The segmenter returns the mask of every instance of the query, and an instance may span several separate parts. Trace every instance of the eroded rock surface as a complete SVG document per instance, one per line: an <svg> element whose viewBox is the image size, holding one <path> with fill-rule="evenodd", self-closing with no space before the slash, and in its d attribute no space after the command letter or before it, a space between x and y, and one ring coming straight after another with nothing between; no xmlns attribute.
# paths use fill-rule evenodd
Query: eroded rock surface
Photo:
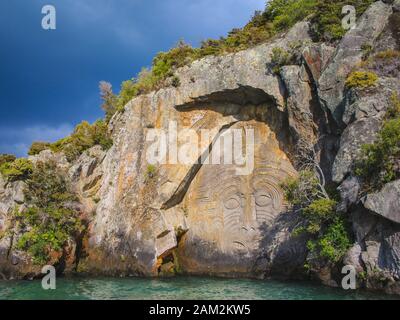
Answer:
<svg viewBox="0 0 400 320"><path fill-rule="evenodd" d="M345 92L345 82L348 75L356 65L362 61L363 53L362 47L366 44L373 44L380 35L388 23L390 15L392 14L392 6L381 1L377 1L370 6L360 19L355 28L351 29L344 37L338 46L336 52L332 61L323 72L318 82L319 97L323 105L331 111L332 115L339 125L342 123L342 117L344 110L344 105L343 100Z"/></svg>
<svg viewBox="0 0 400 320"><path fill-rule="evenodd" d="M400 181L398 180L391 183L386 184L383 189L379 192L372 194L367 195L364 201L364 207L369 210L387 219L400 224Z"/></svg>

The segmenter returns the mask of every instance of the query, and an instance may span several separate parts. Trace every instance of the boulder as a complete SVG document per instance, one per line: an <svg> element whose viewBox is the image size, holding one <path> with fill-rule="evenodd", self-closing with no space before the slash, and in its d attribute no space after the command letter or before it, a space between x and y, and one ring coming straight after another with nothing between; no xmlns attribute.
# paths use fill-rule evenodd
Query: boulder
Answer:
<svg viewBox="0 0 400 320"><path fill-rule="evenodd" d="M350 176L339 186L338 190L340 193L341 202L339 204L337 208L339 212L347 212L350 207L354 205L358 202L358 197L360 189L360 182L358 178L356 177Z"/></svg>
<svg viewBox="0 0 400 320"><path fill-rule="evenodd" d="M391 183L386 184L381 191L372 194L368 194L363 201L364 207L373 212L393 222L400 224L400 179Z"/></svg>
<svg viewBox="0 0 400 320"><path fill-rule="evenodd" d="M381 119L378 117L370 117L355 122L350 126L345 129L340 139L340 147L334 162L332 170L333 181L340 184L346 176L352 171L355 160L359 158L362 145L375 142L375 140L381 124Z"/></svg>
<svg viewBox="0 0 400 320"><path fill-rule="evenodd" d="M287 105L289 126L296 140L302 139L306 141L315 141L315 126L313 120L312 106L311 105L313 97L312 96L312 90L311 81L304 67L294 65L292 66L285 66L281 68L281 76L287 90Z"/></svg>

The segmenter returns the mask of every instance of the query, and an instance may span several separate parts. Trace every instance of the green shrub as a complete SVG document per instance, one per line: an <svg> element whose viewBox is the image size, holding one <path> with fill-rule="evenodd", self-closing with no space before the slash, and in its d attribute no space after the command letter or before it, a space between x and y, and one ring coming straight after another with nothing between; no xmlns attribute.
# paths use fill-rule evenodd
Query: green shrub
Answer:
<svg viewBox="0 0 400 320"><path fill-rule="evenodd" d="M55 152L63 152L69 161L72 161L79 157L83 152L92 147L96 145L100 145L104 150L108 150L112 145L112 140L108 132L108 127L106 122L102 120L98 120L92 125L85 121L76 126L73 133L68 137L62 139L54 143L50 147L50 149Z"/></svg>
<svg viewBox="0 0 400 320"><path fill-rule="evenodd" d="M385 119L393 119L400 118L400 100L397 94L395 93L393 93L391 97L391 102L386 113Z"/></svg>
<svg viewBox="0 0 400 320"><path fill-rule="evenodd" d="M360 17L375 0L340 0L336 1L326 0L318 0L314 9L315 14L311 21L312 21L313 29L316 39L316 40L333 41L341 39L347 31L342 28L342 8L346 5L350 5L355 6L357 17Z"/></svg>
<svg viewBox="0 0 400 320"><path fill-rule="evenodd" d="M28 252L32 257L34 263L43 265L50 260L50 253L61 252L68 239L75 237L83 228L79 217L79 213L69 208L67 204L72 201L76 201L76 197L70 190L70 186L62 174L58 173L56 164L52 162L43 163L39 162L34 169L29 179L26 181L27 187L24 192L29 205L27 209L15 213L16 225L22 235L16 244L16 248Z"/></svg>
<svg viewBox="0 0 400 320"><path fill-rule="evenodd" d="M266 15L273 21L272 25L274 30L279 31L287 30L289 28L299 21L303 20L311 14L313 14L318 1L316 0L276 0L274 1L270 1L268 5L267 4Z"/></svg>
<svg viewBox="0 0 400 320"><path fill-rule="evenodd" d="M340 262L343 257L351 246L352 243L350 238L346 221L339 217L337 217L329 226L326 231L318 240L314 242L315 245L313 249L314 251L318 250L321 257L326 259L332 263L336 263Z"/></svg>
<svg viewBox="0 0 400 320"><path fill-rule="evenodd" d="M10 163L15 161L16 159L17 158L13 155L7 154L1 154L0 157L0 168L3 164L8 163Z"/></svg>
<svg viewBox="0 0 400 320"><path fill-rule="evenodd" d="M308 207L304 208L302 212L304 219L304 226L295 230L294 235L305 234L309 237L307 244L308 250L314 254L319 259L325 259L334 264L339 263L351 245L351 233L347 221L341 214L336 212L336 208L337 202L329 199L319 199L312 202Z"/></svg>
<svg viewBox="0 0 400 320"><path fill-rule="evenodd" d="M97 120L93 125L92 124L91 133L93 141L93 145L99 145L101 146L103 150L107 150L111 148L113 144L113 142L108 131L108 127L107 123L102 120Z"/></svg>
<svg viewBox="0 0 400 320"><path fill-rule="evenodd" d="M192 47L181 40L176 47L167 52L159 52L153 60L153 67L152 72L157 78L162 79L173 76L173 72L178 68L182 67L192 62L196 57L196 50Z"/></svg>
<svg viewBox="0 0 400 320"><path fill-rule="evenodd" d="M301 171L298 178L290 178L285 181L281 186L284 191L286 200L291 204L295 206L299 206L304 207L308 206L312 201L318 197L319 192L318 188L319 180L312 171Z"/></svg>
<svg viewBox="0 0 400 320"><path fill-rule="evenodd" d="M329 199L322 198L313 201L310 205L303 209L303 215L307 220L307 224L306 231L311 234L317 234L320 230L324 223L329 223L336 215L335 211L337 202L333 200Z"/></svg>
<svg viewBox="0 0 400 320"><path fill-rule="evenodd" d="M118 96L117 105L117 109L118 111L122 111L126 104L133 98L138 95L139 91L137 87L135 85L135 79L130 79L132 80L127 80L123 82L122 81L121 89Z"/></svg>
<svg viewBox="0 0 400 320"><path fill-rule="evenodd" d="M273 48L271 56L271 67L272 71L276 74L279 74L282 67L284 66L293 64L293 54L281 48L277 47L278 48Z"/></svg>
<svg viewBox="0 0 400 320"><path fill-rule="evenodd" d="M380 131L376 142L372 144L367 144L362 147L362 154L356 166L355 173L364 179L365 186L366 188L379 189L385 184L400 178L400 118L387 120Z"/></svg>
<svg viewBox="0 0 400 320"><path fill-rule="evenodd" d="M269 39L273 34L272 25L266 18L266 16L260 12L256 12L256 13L250 22L242 29L235 28L229 32L227 37L216 41L214 40L209 40L201 46L199 56L205 56L211 54L216 55L220 55L228 53L237 52L257 45Z"/></svg>
<svg viewBox="0 0 400 320"><path fill-rule="evenodd" d="M46 142L33 142L28 152L28 156L29 155L33 156L38 154L41 152L50 148L51 144Z"/></svg>
<svg viewBox="0 0 400 320"><path fill-rule="evenodd" d="M341 213L337 211L337 201L326 197L326 193L320 191L319 180L313 172L309 171L301 171L298 178L287 180L282 186L285 193L286 200L300 212L301 218L301 224L293 230L292 236L306 235L308 239L307 244L308 250L319 260L327 260L335 264L339 262L349 247L351 242L351 238L349 230L346 226L346 221ZM315 262L309 261L309 268Z"/></svg>
<svg viewBox="0 0 400 320"><path fill-rule="evenodd" d="M385 184L400 178L400 102L397 95L393 93L391 103L386 114L386 118L375 142L371 144L367 144L362 147L362 152L360 157L356 164L355 174L363 178L364 184L364 189L368 190L370 189L375 190L379 189Z"/></svg>
<svg viewBox="0 0 400 320"><path fill-rule="evenodd" d="M38 162L35 167L30 176L26 181L27 187L24 193L27 200L30 203L41 208L49 206L56 206L61 203L76 200L76 197L69 190L69 186L63 175L57 172L57 167L55 162L45 162L47 163Z"/></svg>
<svg viewBox="0 0 400 320"><path fill-rule="evenodd" d="M157 173L157 167L155 165L149 164L146 169L146 178L151 179L155 177Z"/></svg>
<svg viewBox="0 0 400 320"><path fill-rule="evenodd" d="M352 88L363 89L371 87L375 85L378 79L378 77L375 73L371 72L361 71L353 71L349 76L346 81L346 85L348 88Z"/></svg>
<svg viewBox="0 0 400 320"><path fill-rule="evenodd" d="M75 236L82 228L80 221L77 217L75 212L69 209L63 208L55 208L41 209L32 207L19 214L17 218L21 224L27 224L29 231L23 233L16 244L16 248L27 252L31 255L35 264L43 265L50 260L50 253L55 252L60 252L63 248L66 242L71 236Z"/></svg>
<svg viewBox="0 0 400 320"><path fill-rule="evenodd" d="M1 165L0 167L0 171L3 176L10 182L14 181L23 180L27 179L29 177L33 170L33 165L29 160L22 158L18 158L20 159L17 159L12 162L7 162Z"/></svg>

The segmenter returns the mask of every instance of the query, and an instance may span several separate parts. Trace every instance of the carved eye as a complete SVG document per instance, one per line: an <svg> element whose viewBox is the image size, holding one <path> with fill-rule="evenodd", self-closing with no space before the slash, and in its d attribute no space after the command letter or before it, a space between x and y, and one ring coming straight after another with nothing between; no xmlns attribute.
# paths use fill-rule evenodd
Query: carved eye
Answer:
<svg viewBox="0 0 400 320"><path fill-rule="evenodd" d="M257 205L261 207L265 207L271 204L272 199L271 198L269 195L258 195L255 200Z"/></svg>
<svg viewBox="0 0 400 320"><path fill-rule="evenodd" d="M240 202L237 199L233 198L228 198L230 199L226 200L224 204L227 209L232 210L233 210L239 207L240 206Z"/></svg>

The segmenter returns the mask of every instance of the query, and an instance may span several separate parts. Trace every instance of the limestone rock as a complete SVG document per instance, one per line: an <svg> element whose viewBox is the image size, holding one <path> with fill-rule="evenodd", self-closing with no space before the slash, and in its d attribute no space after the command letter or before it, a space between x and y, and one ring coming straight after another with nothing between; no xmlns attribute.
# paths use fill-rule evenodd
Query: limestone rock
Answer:
<svg viewBox="0 0 400 320"><path fill-rule="evenodd" d="M360 184L359 180L355 177L350 176L339 186L338 190L340 193L341 197L341 201L339 205L338 206L338 210L342 212L347 212L350 207L358 202L358 197L360 189Z"/></svg>
<svg viewBox="0 0 400 320"><path fill-rule="evenodd" d="M366 251L362 252L361 256L362 260L366 267L367 272L372 273L377 269L379 269L379 263L378 259L379 259L380 246L381 246L379 242L373 241L367 241L366 244Z"/></svg>
<svg viewBox="0 0 400 320"><path fill-rule="evenodd" d="M343 264L346 265L350 265L354 267L357 273L359 273L363 271L364 270L361 261L362 248L361 248L360 244L356 244L352 246L352 247L347 253L343 259Z"/></svg>
<svg viewBox="0 0 400 320"><path fill-rule="evenodd" d="M333 181L338 183L342 182L348 173L350 173L353 168L354 162L360 155L362 145L374 142L381 123L380 119L376 117L371 117L357 121L345 129L341 137L340 144L340 148L337 155L332 169Z"/></svg>
<svg viewBox="0 0 400 320"><path fill-rule="evenodd" d="M68 171L68 176L72 183L74 190L78 195L80 201L84 207L84 212L90 212L94 211L97 204L100 200L99 195L99 191L101 186L103 175L103 170L102 163L105 157L105 153L100 146L94 146L94 147L84 152L70 167Z"/></svg>
<svg viewBox="0 0 400 320"><path fill-rule="evenodd" d="M29 156L28 159L33 163L42 162L44 163L52 161L58 165L56 166L62 170L65 170L69 168L70 165L67 160L64 154L62 153L55 153L50 150L45 150L34 156Z"/></svg>
<svg viewBox="0 0 400 320"><path fill-rule="evenodd" d="M137 272L152 275L157 274L157 259L177 246L177 252L181 268L186 272L201 274L207 273L252 275L252 269L258 258L260 242L266 232L260 227L270 225L286 209L279 183L296 172L286 154L285 146L289 147L289 133L284 126L283 93L278 77L267 70L273 47L288 48L289 44L300 39L309 40L308 23L300 23L285 35L270 43L241 52L220 57L207 57L181 69L176 73L181 83L180 88L168 88L136 98L126 105L124 113L113 118L111 124L114 143L101 164L103 173L96 214L90 226L89 253L89 267L104 269L115 263L114 268L126 273ZM221 139L221 132L227 128L242 130L253 128L255 136L255 171L248 176L236 176L236 167L232 165L221 166L190 164L160 164L152 178L145 175L149 164L146 157L153 142L147 140L147 133L153 129L170 132L171 125L178 129L190 128L198 133L205 129L212 130L211 141ZM100 266L95 260L99 258L98 252L107 252ZM181 228L186 231L179 241L174 231ZM299 74L294 74L292 80L300 84ZM117 262L120 255L125 255L125 263ZM199 149L203 152L208 148L207 144Z"/></svg>
<svg viewBox="0 0 400 320"><path fill-rule="evenodd" d="M395 78L385 78L379 80L377 87L370 92L363 92L349 91L346 95L345 100L346 108L342 118L343 122L347 126L341 136L340 141L340 148L337 155L332 169L333 181L339 183L351 172L352 166L360 153L362 145L374 142L381 125L384 116L388 107L391 103L391 98L394 92L400 91L400 82Z"/></svg>
<svg viewBox="0 0 400 320"><path fill-rule="evenodd" d="M313 116L311 104L312 102L311 81L304 67L294 66L284 66L281 70L281 75L286 87L288 96L287 103L289 125L294 135L296 140L301 138L307 141L314 141L315 139Z"/></svg>
<svg viewBox="0 0 400 320"><path fill-rule="evenodd" d="M383 189L379 192L372 194L368 194L363 202L364 206L369 210L387 219L396 223L400 223L400 180L390 183L386 184Z"/></svg>
<svg viewBox="0 0 400 320"><path fill-rule="evenodd" d="M357 242L363 244L368 235L370 235L376 227L379 221L377 217L371 214L363 208L358 208L351 213L351 218L354 232Z"/></svg>
<svg viewBox="0 0 400 320"><path fill-rule="evenodd" d="M335 48L324 43L320 44L313 44L308 46L303 50L302 54L303 60L304 60L312 75L314 83L318 83L319 80L322 74L328 65L331 59L335 52Z"/></svg>

